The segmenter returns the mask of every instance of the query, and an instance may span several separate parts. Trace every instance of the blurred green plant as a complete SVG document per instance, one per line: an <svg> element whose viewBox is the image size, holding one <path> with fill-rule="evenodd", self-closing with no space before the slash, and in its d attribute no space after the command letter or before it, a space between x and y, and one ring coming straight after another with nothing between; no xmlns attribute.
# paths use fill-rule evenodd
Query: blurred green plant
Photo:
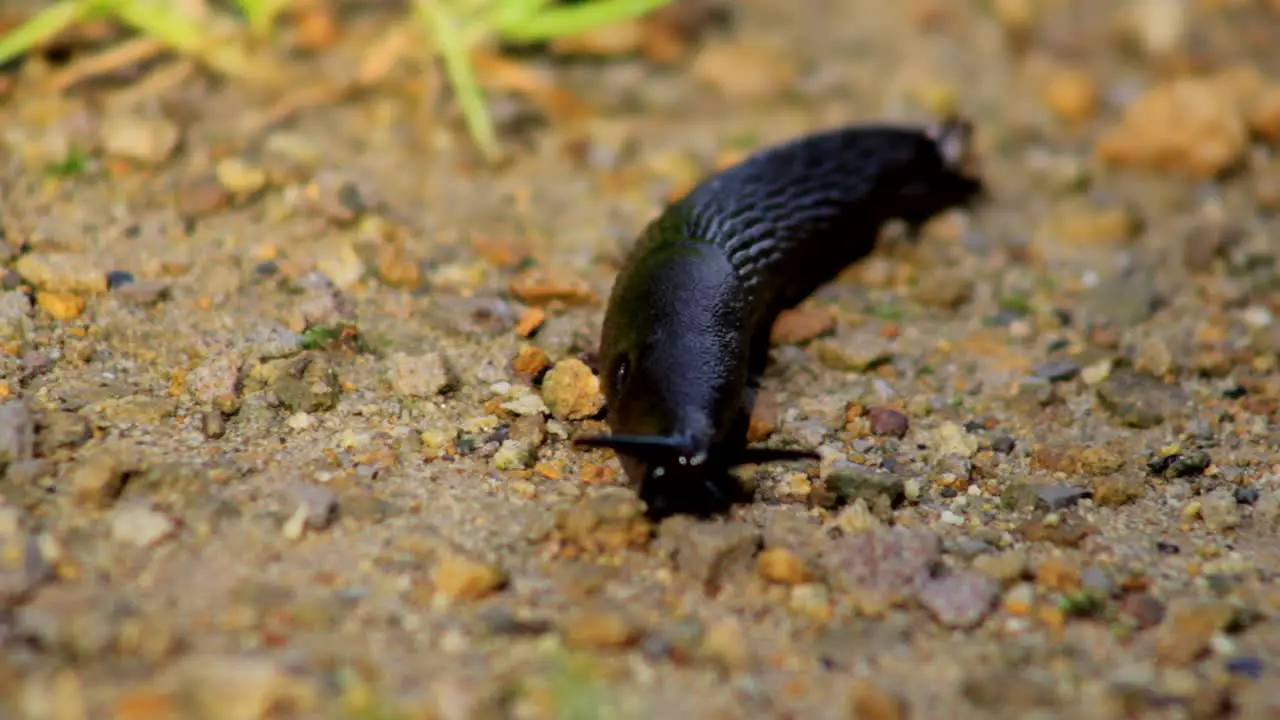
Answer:
<svg viewBox="0 0 1280 720"><path fill-rule="evenodd" d="M473 141L489 162L500 156L497 134L470 53L489 43L538 44L634 18L668 4L673 0L587 0L565 5L552 0L413 0L414 16L426 26L434 53L439 55ZM73 24L102 17L111 18L181 54L198 59L220 72L241 76L254 74L253 63L237 42L210 29L224 25L193 17L171 0L58 0L0 39L0 65L44 44ZM261 41L269 39L277 18L293 0L233 0L250 40Z"/></svg>

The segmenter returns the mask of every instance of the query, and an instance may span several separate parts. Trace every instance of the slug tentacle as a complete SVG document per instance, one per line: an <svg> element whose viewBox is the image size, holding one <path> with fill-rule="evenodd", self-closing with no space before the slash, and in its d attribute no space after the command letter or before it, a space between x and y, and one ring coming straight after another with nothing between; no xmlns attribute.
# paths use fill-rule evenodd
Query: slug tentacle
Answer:
<svg viewBox="0 0 1280 720"><path fill-rule="evenodd" d="M730 471L739 465L818 459L815 451L748 446L746 439L752 400L768 362L771 328L779 312L794 305L872 250L885 221L898 218L915 231L944 209L971 204L985 193L981 181L970 171L972 127L965 120L951 119L928 129L878 124L857 125L808 135L761 151L701 183L646 227L611 291L598 354L606 371L605 392L610 436L577 438L575 445L613 449L654 517L681 512L700 514L721 512L743 495Z"/></svg>

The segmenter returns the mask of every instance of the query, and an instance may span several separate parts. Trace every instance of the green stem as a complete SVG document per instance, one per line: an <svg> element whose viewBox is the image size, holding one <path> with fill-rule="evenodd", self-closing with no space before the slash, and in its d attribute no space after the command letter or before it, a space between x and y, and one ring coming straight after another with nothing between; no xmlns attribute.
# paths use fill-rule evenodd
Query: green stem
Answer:
<svg viewBox="0 0 1280 720"><path fill-rule="evenodd" d="M418 0L415 6L432 28L433 35L469 130L487 161L492 162L498 159L499 150L496 132L468 54L468 49L462 41L456 18L442 7L438 0Z"/></svg>
<svg viewBox="0 0 1280 720"><path fill-rule="evenodd" d="M597 1L545 10L536 15L505 24L498 29L504 38L518 42L539 42L582 33L601 26L640 16L662 6L669 4L670 0L601 0Z"/></svg>
<svg viewBox="0 0 1280 720"><path fill-rule="evenodd" d="M0 39L0 64L6 63L43 44L71 25L90 16L99 10L100 3L96 0L64 0L40 11L7 35Z"/></svg>

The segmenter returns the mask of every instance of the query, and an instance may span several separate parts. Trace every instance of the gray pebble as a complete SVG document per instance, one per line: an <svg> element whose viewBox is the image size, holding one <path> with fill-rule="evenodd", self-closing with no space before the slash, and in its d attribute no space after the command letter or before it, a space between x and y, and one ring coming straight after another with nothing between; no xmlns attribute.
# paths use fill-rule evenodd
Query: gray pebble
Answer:
<svg viewBox="0 0 1280 720"><path fill-rule="evenodd" d="M678 571L705 585L714 586L723 582L729 575L749 572L754 557L762 542L762 534L758 528L743 522L732 522L712 524L697 521L689 516L675 516L663 522L659 530L658 542L664 554L674 562Z"/></svg>
<svg viewBox="0 0 1280 720"><path fill-rule="evenodd" d="M22 341L33 331L34 325L31 315L32 311L32 304L30 298L23 292L19 290L12 290L0 293L0 340L9 341Z"/></svg>
<svg viewBox="0 0 1280 720"><path fill-rule="evenodd" d="M29 408L22 401L12 400L0 405L0 465L7 465L13 462L31 459L34 455L36 436L35 418Z"/></svg>
<svg viewBox="0 0 1280 720"><path fill-rule="evenodd" d="M1070 359L1056 359L1041 363L1033 368L1033 375L1038 378L1054 382L1061 382L1073 379L1080 373L1081 369L1078 363Z"/></svg>
<svg viewBox="0 0 1280 720"><path fill-rule="evenodd" d="M1122 424L1139 429L1158 426L1167 420L1185 413L1188 408L1189 395L1178 385L1168 384L1149 374L1129 369L1121 368L1113 371L1103 383L1098 386L1096 393L1100 404Z"/></svg>
<svg viewBox="0 0 1280 720"><path fill-rule="evenodd" d="M1085 488L1076 487L1065 485L1049 485L1036 488L1037 503L1051 511L1062 510L1076 505L1080 500L1092 496L1092 492Z"/></svg>

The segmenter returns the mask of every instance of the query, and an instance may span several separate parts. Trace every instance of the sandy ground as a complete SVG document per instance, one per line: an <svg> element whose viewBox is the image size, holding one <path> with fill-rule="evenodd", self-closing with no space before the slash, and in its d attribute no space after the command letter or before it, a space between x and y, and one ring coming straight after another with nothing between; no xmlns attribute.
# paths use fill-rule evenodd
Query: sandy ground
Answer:
<svg viewBox="0 0 1280 720"><path fill-rule="evenodd" d="M734 3L730 22L688 42L683 60L526 61L599 110L580 124L547 120L521 96L496 98L512 162L496 172L480 168L446 102L444 115L398 83L341 104L322 105L251 139L236 133L271 101L237 83L191 80L143 103L102 107L83 91L60 100L27 75L0 93L0 176L4 213L0 435L0 691L13 718L748 718L1270 718L1279 716L1280 478L1277 474L1277 252L1280 248L1280 13L1273 2L1197 3L1181 18L1170 3L757 2ZM573 451L566 439L604 425L590 376L573 372L594 348L608 287L630 240L675 192L746 150L834 124L871 119L923 120L952 105L974 120L992 198L974 213L942 217L914 248L895 241L807 302L774 352L759 428L776 443L822 447L827 462L747 471L758 500L720 520L648 523L609 453ZM349 66L385 18L371 17L313 62L317 75ZM565 380L548 390L546 364Z"/></svg>

